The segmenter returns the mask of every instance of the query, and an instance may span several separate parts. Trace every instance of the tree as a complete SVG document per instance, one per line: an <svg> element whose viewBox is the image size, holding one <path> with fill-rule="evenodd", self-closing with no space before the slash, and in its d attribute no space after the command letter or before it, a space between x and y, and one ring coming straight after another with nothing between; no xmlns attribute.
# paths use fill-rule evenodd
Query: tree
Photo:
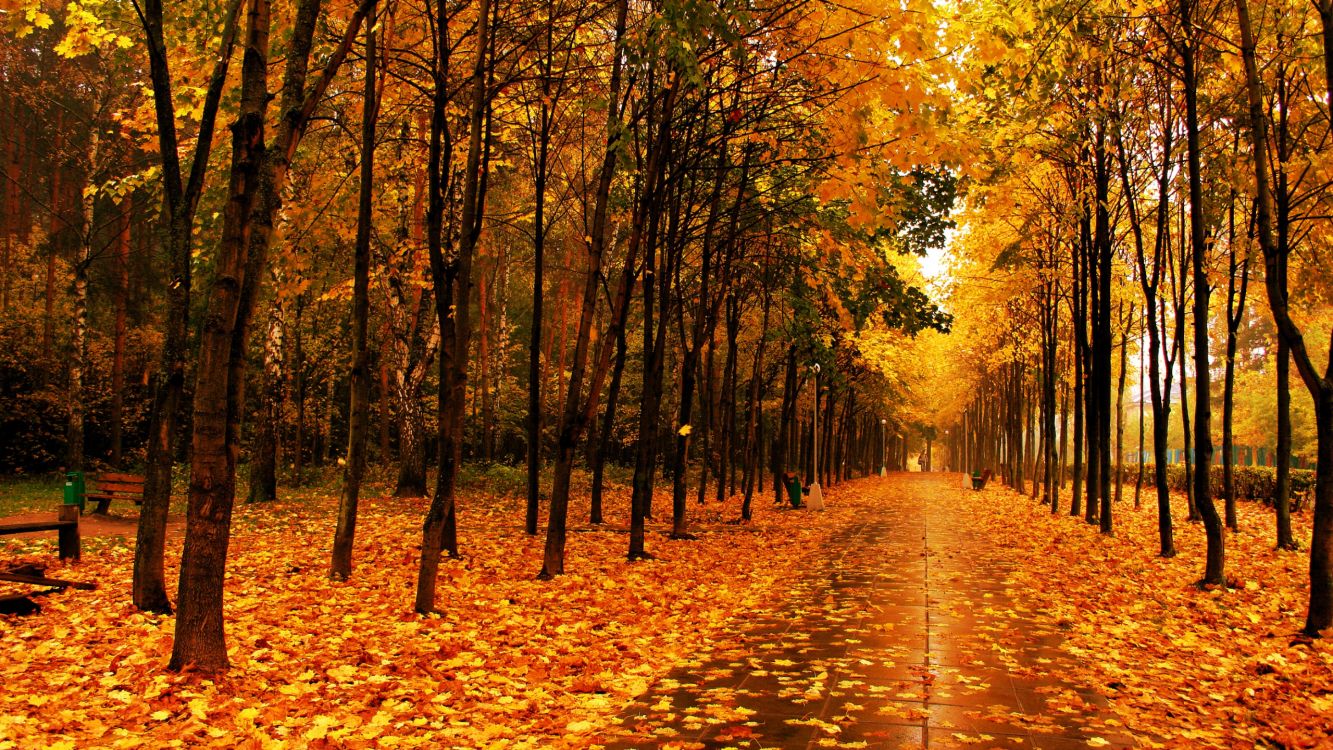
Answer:
<svg viewBox="0 0 1333 750"><path fill-rule="evenodd" d="M1257 239L1265 259L1265 284L1270 310L1305 385L1315 403L1317 432L1317 455L1314 528L1311 547L1309 608L1304 630L1308 635L1317 636L1333 624L1333 360L1323 376L1319 375L1306 349L1302 332L1291 318L1281 270L1284 260L1275 241L1273 230L1273 195L1269 180L1267 121L1258 69L1255 39L1247 0L1235 0L1245 77L1249 119L1248 126L1255 178ZM1333 45L1329 44L1329 31L1333 26L1333 6L1321 2L1318 6L1325 31L1325 71L1333 93Z"/></svg>
<svg viewBox="0 0 1333 750"><path fill-rule="evenodd" d="M209 289L201 334L193 413L190 488L184 549L182 556L175 638L170 665L174 670L191 666L205 672L223 671L229 666L224 636L223 583L234 496L238 427L247 326L272 232L272 222L292 156L325 90L342 62L366 12L364 4L353 12L343 39L309 88L306 82L315 26L321 11L321 0L303 0L296 11L280 97L278 129L272 143L265 143L266 83L272 8L268 0L251 0L247 13L238 119L232 128L231 171L215 273Z"/></svg>
<svg viewBox="0 0 1333 750"><path fill-rule="evenodd" d="M197 208L205 185L215 125L228 74L242 0L229 2L223 17L221 41L209 78L187 176L183 170L175 114L173 82L164 28L164 10L161 0L146 0L139 15L146 42L153 89L158 145L162 161L163 205L158 229L161 243L166 246L170 277L160 377L155 390L146 460L145 491L137 530L133 590L134 605L144 611L169 612L171 608L166 589L164 565L165 542L179 414L183 403L189 356L187 344L192 282L191 259Z"/></svg>
<svg viewBox="0 0 1333 750"><path fill-rule="evenodd" d="M369 302L370 247L373 215L374 155L376 145L377 101L376 85L377 59L375 8L374 0L370 0L365 33L364 93L363 97L358 215L355 251L352 316L352 354L348 448L329 576L336 580L345 580L350 576L360 490L366 462L370 379L367 345Z"/></svg>
<svg viewBox="0 0 1333 750"><path fill-rule="evenodd" d="M489 138L489 104L492 93L490 76L493 57L493 13L490 0L481 0L476 10L475 50L469 83L469 105L466 123L467 146L457 228L458 244L447 263L444 254L444 182L452 156L444 144L449 91L446 21L436 6L428 5L434 45L434 93L432 101L428 163L429 203L427 213L428 244L437 315L441 332L441 350L439 358L440 394L437 415L439 450L436 489L423 525L423 538L414 609L423 614L434 611L438 564L444 551L457 556L455 488L461 459L469 342L472 331L469 306L472 265L484 214Z"/></svg>

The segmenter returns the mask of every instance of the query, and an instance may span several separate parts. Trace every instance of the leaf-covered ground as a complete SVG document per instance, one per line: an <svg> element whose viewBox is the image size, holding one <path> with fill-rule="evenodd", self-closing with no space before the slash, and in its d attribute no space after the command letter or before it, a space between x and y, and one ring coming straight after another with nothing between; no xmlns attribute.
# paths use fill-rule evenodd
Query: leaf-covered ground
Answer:
<svg viewBox="0 0 1333 750"><path fill-rule="evenodd" d="M52 576L98 582L96 592L71 591L42 599L43 613L0 621L0 747L207 746L234 747L587 747L608 737L627 704L677 667L697 662L699 653L734 640L746 623L779 617L792 579L808 568L808 556L884 496L875 480L836 488L824 515L775 510L765 500L756 502L756 522L745 527L720 522L737 514L734 502L723 513L712 503L699 518L700 541L670 542L657 525L649 541L655 562L625 563L624 493L612 493L608 527L594 531L582 523L587 507L574 504L568 575L551 582L535 581L542 540L522 534L520 500L469 491L460 518L464 559L442 565L441 616L422 618L410 612L423 502L376 498L363 503L354 580L340 585L326 579L335 494L302 495L273 505L238 508L228 576L228 635L234 669L216 680L165 671L174 621L133 611L127 596L133 550L125 543L86 540L83 563L59 566L48 541L0 542L2 560L43 562ZM1228 538L1230 591L1201 592L1192 585L1202 571L1203 529L1178 518L1176 559L1155 557L1155 512L1148 501L1136 512L1129 500L1117 506L1117 534L1107 539L1083 523L999 487L978 493L952 491L933 501L965 503L967 520L1015 563L1003 585L1031 596L1022 611L1038 612L1063 634L1062 678L1100 692L1122 725L1170 747L1321 747L1333 743L1333 652L1327 643L1300 638L1306 595L1306 554L1272 550L1271 513L1259 506L1241 505L1242 533ZM1308 514L1297 518L1298 538L1308 543ZM167 561L174 574L179 538ZM1006 647L999 636L982 651Z"/></svg>
<svg viewBox="0 0 1333 750"><path fill-rule="evenodd" d="M1011 750L1069 750L1073 748L1137 748L1144 733L1106 709L1108 700L1077 679L1079 657L1060 649L1065 639L1060 615L1039 604L1014 576L1022 561L1012 548L993 544L990 528L974 522L979 506L993 504L996 498L962 490L950 474L912 474L861 483L841 496L860 507L854 522L837 529L824 548L812 551L806 574L791 583L785 605L777 617L747 618L731 636L709 645L628 709L607 745L617 750L658 745L683 750L785 748L834 749L1007 748Z"/></svg>
<svg viewBox="0 0 1333 750"><path fill-rule="evenodd" d="M649 543L654 562L626 563L625 493L610 492L607 527L592 531L586 524L586 502L574 502L566 575L550 582L536 581L543 538L523 534L521 500L471 492L462 500L459 535L464 558L441 565L440 616L420 617L411 610L424 502L377 498L362 502L353 581L335 584L326 578L336 495L308 495L266 506L238 505L229 559L226 608L232 671L217 680L166 671L174 621L135 611L129 602L132 544L86 541L83 562L63 567L55 561L52 542L0 542L5 562L41 562L50 576L97 582L99 589L45 596L40 615L0 620L0 747L184 746L255 747L522 747L587 746L615 712L688 653L719 634L729 617L774 603L780 579L793 573L803 551L821 543L829 524L811 522L807 513L774 510L766 499L755 501L756 522L743 526L720 523L739 513L735 502L698 513L700 541L670 541L655 524ZM169 577L177 570L180 539L176 537L168 555ZM658 495L658 517L669 516L669 502Z"/></svg>
<svg viewBox="0 0 1333 750"><path fill-rule="evenodd" d="M1156 505L1134 509L1130 500L1116 506L1117 534L1107 538L1095 528L999 486L974 494L943 480L914 476L855 485L844 494L880 504L849 537L834 536L814 575L796 586L778 620L740 627L636 703L621 721L630 736L615 747L643 747L645 738L685 748L732 747L930 748L1220 747L1333 748L1333 651L1327 641L1302 638L1308 554L1274 551L1271 510L1252 504L1240 507L1241 533L1229 536L1229 573L1236 585L1228 591L1200 591L1194 584L1202 572L1203 527L1185 521L1182 496L1176 534L1177 558L1156 557ZM1309 543L1309 512L1297 518L1298 538ZM926 541L926 571L909 552Z"/></svg>
<svg viewBox="0 0 1333 750"><path fill-rule="evenodd" d="M1012 581L1029 589L1038 604L1055 612L1068 630L1064 649L1082 658L1076 678L1104 693L1126 724L1152 733L1171 747L1261 747L1308 748L1333 746L1333 642L1301 638L1308 594L1309 510L1294 519L1302 552L1275 551L1272 510L1258 504L1242 503L1239 508L1240 533L1227 535L1227 574L1234 587L1228 590L1201 591L1194 585L1202 575L1205 544L1202 524L1186 522L1184 496L1173 497L1177 558L1158 557L1155 496L1145 489L1140 510L1132 508L1132 487L1126 487L1126 500L1115 506L1116 534L1108 539L1083 522L999 487L980 493L991 501L975 504L976 522L989 528L996 542L1024 561ZM1068 512L1068 490L1060 501Z"/></svg>

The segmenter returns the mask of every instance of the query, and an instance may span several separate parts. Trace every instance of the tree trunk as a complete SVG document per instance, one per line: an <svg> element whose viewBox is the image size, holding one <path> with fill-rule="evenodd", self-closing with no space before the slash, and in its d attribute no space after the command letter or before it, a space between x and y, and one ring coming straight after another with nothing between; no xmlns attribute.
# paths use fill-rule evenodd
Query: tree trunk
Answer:
<svg viewBox="0 0 1333 750"><path fill-rule="evenodd" d="M1069 411L1068 407L1069 397L1069 390L1067 384L1061 390L1059 442L1059 452L1057 485L1052 506L1052 513L1058 512L1058 498L1060 490L1064 489L1066 474L1066 459L1068 448Z"/></svg>
<svg viewBox="0 0 1333 750"><path fill-rule="evenodd" d="M1198 88L1195 69L1196 30L1195 5L1191 0L1180 0L1181 22L1187 37L1179 47L1182 58L1182 72L1186 109L1186 127L1194 299L1194 358L1196 403L1194 425L1194 439L1198 466L1194 480L1194 503L1203 519L1207 541L1206 567L1202 583L1225 586L1225 538L1222 521L1213 502L1211 487L1211 466L1214 452L1211 433L1211 400L1208 333L1210 289L1204 263L1209 249L1202 193L1202 173L1198 118Z"/></svg>
<svg viewBox="0 0 1333 750"><path fill-rule="evenodd" d="M425 415L420 403L420 391L405 388L405 382L398 385L399 467L394 493L395 497L427 497L427 448Z"/></svg>
<svg viewBox="0 0 1333 750"><path fill-rule="evenodd" d="M692 421L697 377L706 332L711 336L714 325L715 311L710 288L716 228L720 216L722 185L726 170L727 149L725 144L718 149L708 215L703 232L700 266L698 299L689 342L685 349L681 366L679 403L672 476L673 538L692 538L686 531L688 455L693 429ZM746 180L743 170L737 196L737 205L742 201ZM676 295L684 301L685 296L683 290L678 290Z"/></svg>
<svg viewBox="0 0 1333 750"><path fill-rule="evenodd" d="M113 359L111 379L111 466L118 470L122 468L124 461L124 429L125 352L128 323L128 313L131 225L133 201L126 197L121 207L121 222L115 242L114 270L115 274Z"/></svg>
<svg viewBox="0 0 1333 750"><path fill-rule="evenodd" d="M543 566L539 576L544 578L562 574L564 570L564 552L567 530L568 498L574 448L584 427L594 420L601 389L610 358L608 338L603 338L585 402L579 408L579 398L588 336L595 311L596 284L605 250L609 196L620 137L620 109L615 103L620 99L621 55L617 53L612 66L607 126L607 144L595 194L594 214L588 237L589 266L579 324L580 330L569 395L558 431L558 455L553 477L547 535L543 553ZM617 342L616 389L624 362L624 323L627 315L641 226L637 224L633 229L613 313L609 338ZM628 1L618 2L615 38L616 50L620 49L627 22ZM608 441L614 418L614 403L609 403L604 434ZM601 522L600 487L593 522ZM656 178L650 169L649 183Z"/></svg>
<svg viewBox="0 0 1333 750"><path fill-rule="evenodd" d="M1140 349L1138 399L1138 436L1137 461L1137 473L1134 498L1134 506L1137 511L1141 506L1141 497L1146 465L1145 456L1145 412L1144 405L1146 358L1145 356L1146 348L1140 344ZM1144 315L1144 323L1146 327L1147 308L1145 304Z"/></svg>
<svg viewBox="0 0 1333 750"><path fill-rule="evenodd" d="M1248 256L1243 263L1238 263L1234 247L1235 229L1235 195L1233 190L1229 207L1228 240L1229 270L1226 318L1227 330L1223 401L1223 490L1225 501L1225 516L1227 528L1234 532L1239 531L1233 470L1235 451L1233 433L1235 362L1238 329L1244 317L1245 301L1248 284ZM1240 275L1238 286L1236 274Z"/></svg>
<svg viewBox="0 0 1333 750"><path fill-rule="evenodd" d="M1317 458L1314 518L1310 562L1310 598L1304 633L1315 638L1333 625L1333 377L1333 362L1320 378L1305 348L1302 333L1290 317L1280 264L1284 262L1274 241L1272 228L1273 198L1268 182L1268 148L1262 83L1258 73L1253 34L1246 0L1235 0L1246 81L1252 151L1255 167L1257 236L1265 258L1265 284L1270 307L1279 333L1287 343L1298 370L1315 403L1316 414ZM1327 84L1333 94L1333 2L1321 0L1316 5L1321 18Z"/></svg>
<svg viewBox="0 0 1333 750"><path fill-rule="evenodd" d="M592 464L593 470L590 505L590 524L603 524L603 495L604 469L614 432L615 418L621 383L627 352L627 344L623 326L616 337L616 352L600 437L594 442L597 446Z"/></svg>
<svg viewBox="0 0 1333 750"><path fill-rule="evenodd" d="M631 500L631 517L628 560L651 559L645 547L645 523L650 513L655 471L664 363L666 319L656 311L657 296L661 294L663 311L668 307L666 297L670 291L670 251L659 233L664 191L654 180L651 184L646 183L635 224L641 226L646 223L643 284L643 349L644 369L637 448ZM660 121L656 157L660 167L666 164L671 142L670 130L674 89L669 89Z"/></svg>
<svg viewBox="0 0 1333 750"><path fill-rule="evenodd" d="M1082 214L1080 237L1077 247L1073 272L1074 288L1071 300L1075 338L1073 357L1075 361L1074 385L1073 454L1073 484L1071 498L1070 516L1075 517L1082 515L1083 489L1083 450L1086 435L1084 413L1087 386L1086 377L1087 350L1086 273L1083 269L1086 263L1089 228L1086 207Z"/></svg>
<svg viewBox="0 0 1333 750"><path fill-rule="evenodd" d="M1089 264L1095 309L1092 316L1094 329L1091 368L1094 385L1089 403L1089 413L1095 415L1095 429L1089 433L1089 486L1087 520L1098 522L1101 533L1112 534L1111 462L1113 337L1112 328L1111 284L1113 249L1109 189L1111 176L1110 161L1106 147L1107 133L1106 123L1099 121L1096 125L1094 148L1094 188L1095 192L1093 258ZM1097 74L1099 85L1101 72L1099 67Z"/></svg>
<svg viewBox="0 0 1333 750"><path fill-rule="evenodd" d="M206 673L224 671L229 665L224 634L223 587L234 492L235 456L227 444L229 373L234 330L239 311L248 244L248 225L258 190L264 147L264 121L268 98L266 88L270 15L269 0L253 0L248 8L239 114L232 128L231 170L214 278L211 283L200 338L192 424L192 455L186 537L181 561L175 639L169 667L174 670L191 667Z"/></svg>
<svg viewBox="0 0 1333 750"><path fill-rule="evenodd" d="M772 461L772 484L774 492L774 503L780 505L784 499L785 484L784 477L787 470L786 460L793 432L796 411L797 377L796 348L794 344L789 344L784 378L783 399L779 415L778 432L770 454Z"/></svg>
<svg viewBox="0 0 1333 750"><path fill-rule="evenodd" d="M730 495L728 484L735 432L735 399L738 344L740 321L740 304L733 291L729 291L726 303L726 349L720 393L719 429L716 434L719 461L715 500L723 503Z"/></svg>
<svg viewBox="0 0 1333 750"><path fill-rule="evenodd" d="M283 374L282 370L283 340L283 301L275 298L270 312L265 339L264 354L262 405L253 443L249 468L249 485L248 502L271 502L277 499L278 429L281 413Z"/></svg>
<svg viewBox="0 0 1333 750"><path fill-rule="evenodd" d="M540 498L540 486L541 394L541 358L544 284L544 258L546 235L545 203L548 172L548 155L552 124L551 87L553 48L554 4L548 1L544 35L546 47L541 62L541 95L539 103L536 158L533 169L535 195L533 246L534 250L531 331L529 346L527 439L527 498L525 518L525 532L533 536L537 535Z"/></svg>
<svg viewBox="0 0 1333 750"><path fill-rule="evenodd" d="M1278 460L1275 470L1276 479L1274 500L1276 520L1276 548L1283 550L1294 550L1298 548L1293 532L1291 519L1290 464L1282 458L1291 454L1292 432L1290 382L1290 350L1284 337L1278 336L1276 377L1277 383L1276 406L1277 410L1276 445Z"/></svg>
<svg viewBox="0 0 1333 750"><path fill-rule="evenodd" d="M716 331L710 330L707 337L708 351L704 361L704 389L700 396L701 416L699 420L701 431L699 438L699 472L697 492L697 504L703 506L706 500L708 477L713 464L713 441L712 437L715 433L714 426L717 412L715 355L716 351Z"/></svg>
<svg viewBox="0 0 1333 750"><path fill-rule="evenodd" d="M1186 366L1186 345L1184 335L1186 327L1182 300L1177 308L1176 337L1179 366L1179 389L1181 406L1184 473L1185 473L1188 513L1187 518L1191 521L1198 521L1200 518L1195 500L1194 483L1194 460L1192 427L1189 408Z"/></svg>
<svg viewBox="0 0 1333 750"><path fill-rule="evenodd" d="M200 337L200 351L193 410L191 475L186 534L180 574L179 603L171 668L181 669L191 665L203 672L218 672L228 667L223 624L223 585L234 493L240 407L243 390L245 336L272 232L272 223L291 158L316 106L345 56L364 16L364 5L354 12L343 39L308 92L305 85L314 30L320 14L320 0L301 0L289 43L281 97L281 116L274 145L264 144L264 122L267 105L267 56L271 7L268 0L254 0L249 7L238 118L232 129L232 166L214 275Z"/></svg>
<svg viewBox="0 0 1333 750"><path fill-rule="evenodd" d="M50 210L45 279L44 307L42 337L42 351L50 366L43 369L47 372L55 372L55 307L57 258L60 250L65 218L62 214L65 202L64 167L62 162L64 145L64 109L57 106L54 126L51 130L51 153L57 158L51 166L50 179Z"/></svg>
<svg viewBox="0 0 1333 750"><path fill-rule="evenodd" d="M374 159L377 120L376 81L377 54L375 12L375 0L369 0L368 21L365 26L365 62L357 233L355 238L353 289L351 316L352 329L349 408L348 448L331 557L330 578L339 581L347 580L351 574L360 490L366 462L369 426L370 377L367 338L369 310L369 283L370 243L373 219Z"/></svg>
<svg viewBox="0 0 1333 750"><path fill-rule="evenodd" d="M1133 327L1133 309L1124 325L1120 349L1119 366L1119 373L1116 394L1115 461L1115 504L1121 502L1123 490L1123 455L1124 412L1123 403L1126 379L1128 338ZM1103 522L1109 527L1109 521Z"/></svg>
<svg viewBox="0 0 1333 750"><path fill-rule="evenodd" d="M423 614L434 612L439 561L443 552L457 556L455 491L458 467L461 461L469 344L471 268L484 214L485 176L483 145L489 145L488 103L490 95L487 72L492 42L492 8L490 0L478 0L475 57L471 73L468 136L457 250L446 264L443 245L443 193L442 166L450 163L441 139L447 128L446 111L448 95L442 60L437 60L428 161L430 200L427 219L432 277L435 289L436 312L441 331L440 390L437 417L439 446L436 490L425 519L414 610Z"/></svg>

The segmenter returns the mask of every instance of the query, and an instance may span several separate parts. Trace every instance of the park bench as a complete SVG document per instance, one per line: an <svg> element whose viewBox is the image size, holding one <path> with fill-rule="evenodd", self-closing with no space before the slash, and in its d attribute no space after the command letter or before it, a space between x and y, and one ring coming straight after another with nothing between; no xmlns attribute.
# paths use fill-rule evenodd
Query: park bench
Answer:
<svg viewBox="0 0 1333 750"><path fill-rule="evenodd" d="M0 524L0 536L43 531L58 531L58 552L61 559L71 558L76 560L80 559L80 538L78 524L78 505L73 505L60 506L58 519L54 520L31 522Z"/></svg>
<svg viewBox="0 0 1333 750"><path fill-rule="evenodd" d="M35 591L19 594L0 595L0 614L21 615L33 614L42 610L35 600L39 597L73 588L77 590L92 590L96 588L95 584L58 579L46 577L44 567L28 564L0 572L0 581L48 587L44 590Z"/></svg>
<svg viewBox="0 0 1333 750"><path fill-rule="evenodd" d="M972 489L978 491L982 490L992 475L991 469L986 469L982 471L974 471L972 474Z"/></svg>
<svg viewBox="0 0 1333 750"><path fill-rule="evenodd" d="M140 475L107 472L87 478L88 485L83 498L98 501L94 513L105 515L112 500L131 500L137 505L141 505L143 500L145 478Z"/></svg>

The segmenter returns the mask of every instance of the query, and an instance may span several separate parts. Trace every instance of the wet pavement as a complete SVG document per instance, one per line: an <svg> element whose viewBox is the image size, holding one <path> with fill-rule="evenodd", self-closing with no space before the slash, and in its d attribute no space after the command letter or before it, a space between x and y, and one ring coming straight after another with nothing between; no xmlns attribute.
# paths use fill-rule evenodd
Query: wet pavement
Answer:
<svg viewBox="0 0 1333 750"><path fill-rule="evenodd" d="M863 514L836 530L826 547L812 556L812 571L793 583L783 606L771 614L737 618L728 641L703 648L696 658L656 684L621 716L622 736L606 739L606 747L757 748L1042 748L1135 747L1134 737L1105 710L1105 698L1065 679L1075 658L1059 649L1063 624L1031 605L1022 592L1005 584L1014 563L1008 551L990 545L984 530L969 527L968 505L984 496L960 489L957 474L901 474L859 482L855 492L869 493Z"/></svg>

